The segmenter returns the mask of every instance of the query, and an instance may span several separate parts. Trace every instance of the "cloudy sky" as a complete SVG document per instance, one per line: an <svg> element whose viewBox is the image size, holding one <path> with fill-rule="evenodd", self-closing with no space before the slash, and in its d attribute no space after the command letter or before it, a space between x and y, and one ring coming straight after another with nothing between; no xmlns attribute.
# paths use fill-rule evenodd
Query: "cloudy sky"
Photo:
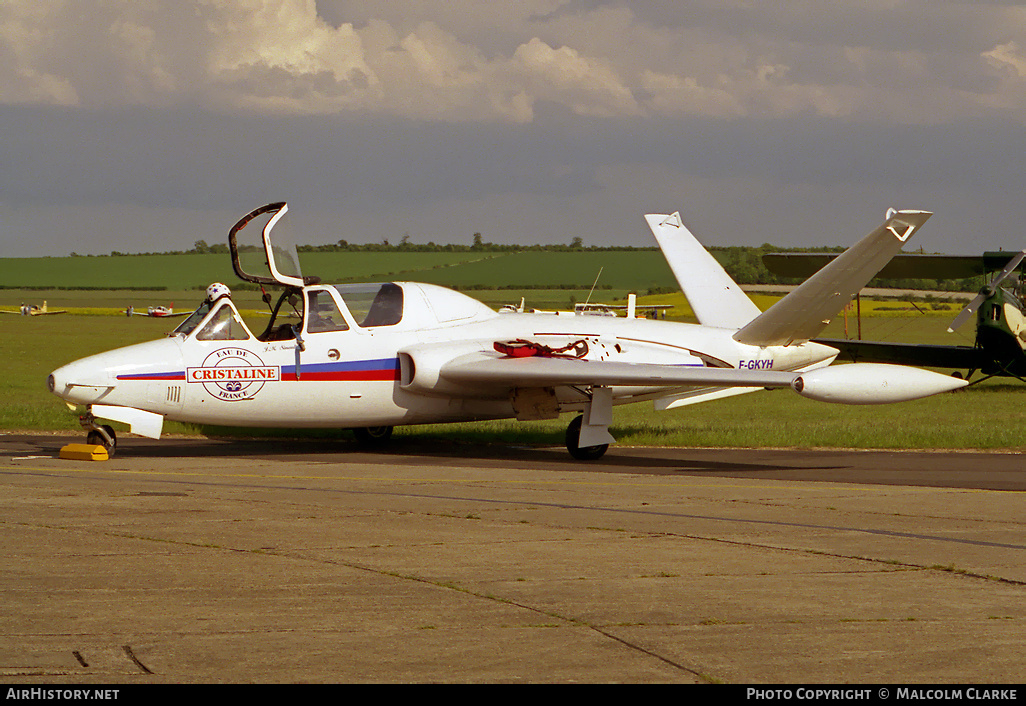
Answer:
<svg viewBox="0 0 1026 706"><path fill-rule="evenodd" d="M0 15L0 256L153 251L189 248L197 239L222 243L235 219L268 201L289 200L291 228L300 242L370 241L469 242L476 231L492 242L616 244L654 245L642 214L678 211L706 244L847 245L877 226L888 207L926 209L936 213L911 245L928 251L961 253L1026 247L1026 7L1013 2L757 0L648 1L518 0L496 3L432 0L2 0Z"/></svg>

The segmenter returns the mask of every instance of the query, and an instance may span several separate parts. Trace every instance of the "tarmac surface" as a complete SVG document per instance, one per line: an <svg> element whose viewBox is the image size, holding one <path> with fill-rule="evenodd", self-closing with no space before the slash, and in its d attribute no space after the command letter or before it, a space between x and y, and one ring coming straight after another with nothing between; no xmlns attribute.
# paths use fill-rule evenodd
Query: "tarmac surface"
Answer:
<svg viewBox="0 0 1026 706"><path fill-rule="evenodd" d="M1026 672L1022 648L1026 625L1026 465L1022 454L768 450L613 448L599 462L575 463L562 449L427 443L398 439L386 452L366 453L351 443L123 439L116 458L102 462L60 460L59 449L79 436L0 435L0 681L11 684L522 682L829 683L1019 683Z"/></svg>

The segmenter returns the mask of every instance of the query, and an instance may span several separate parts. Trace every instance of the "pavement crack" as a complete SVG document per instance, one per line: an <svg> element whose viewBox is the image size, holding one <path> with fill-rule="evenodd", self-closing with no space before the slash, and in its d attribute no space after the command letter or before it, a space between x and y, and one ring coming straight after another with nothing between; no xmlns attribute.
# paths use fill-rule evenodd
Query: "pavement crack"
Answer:
<svg viewBox="0 0 1026 706"><path fill-rule="evenodd" d="M483 593L452 582L439 581L412 574L377 568L354 562L341 560L298 556L285 552L272 552L265 554L302 561L310 561L344 567L377 575L429 585L436 588L457 592L480 599L529 611L548 618L553 618L573 626L586 628L641 654L648 656L704 682L714 683L711 679L700 672L648 649L612 634L591 623L553 611L539 608L494 594Z"/></svg>
<svg viewBox="0 0 1026 706"><path fill-rule="evenodd" d="M975 572L967 569L959 569L951 565L926 565L903 561L826 551L809 548L793 547L732 540L714 537L673 533L657 533L666 536L711 542L797 554L815 555L883 565L899 570L939 571L965 577L1015 586L1026 586L1026 581Z"/></svg>
<svg viewBox="0 0 1026 706"><path fill-rule="evenodd" d="M136 657L130 645L123 645L122 648L127 657L142 671L147 674L152 674L154 673Z"/></svg>
<svg viewBox="0 0 1026 706"><path fill-rule="evenodd" d="M372 572L427 584L440 588L455 591L481 599L515 607L547 617L557 619L571 625L586 628L608 639L616 642L632 650L660 661L665 664L705 682L715 683L704 674L646 648L610 633L591 623L553 611L539 608L507 598L491 594L482 593L450 582L439 582L413 575L396 573L342 562L347 566Z"/></svg>
<svg viewBox="0 0 1026 706"><path fill-rule="evenodd" d="M612 634L592 625L584 624L589 628L611 640L615 641L637 652L647 655L664 663L678 670L685 672L706 683L717 683L704 674L672 660L651 650Z"/></svg>

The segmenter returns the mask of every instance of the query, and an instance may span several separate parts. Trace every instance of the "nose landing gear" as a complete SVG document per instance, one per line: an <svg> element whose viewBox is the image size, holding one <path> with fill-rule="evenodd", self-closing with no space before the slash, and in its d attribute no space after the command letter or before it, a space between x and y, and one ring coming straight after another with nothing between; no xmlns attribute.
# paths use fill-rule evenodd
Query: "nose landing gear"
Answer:
<svg viewBox="0 0 1026 706"><path fill-rule="evenodd" d="M113 457L117 446L117 439L114 429L108 425L101 425L96 422L96 419L91 412L80 417L79 420L82 427L87 430L87 444L102 446L107 451L108 457Z"/></svg>

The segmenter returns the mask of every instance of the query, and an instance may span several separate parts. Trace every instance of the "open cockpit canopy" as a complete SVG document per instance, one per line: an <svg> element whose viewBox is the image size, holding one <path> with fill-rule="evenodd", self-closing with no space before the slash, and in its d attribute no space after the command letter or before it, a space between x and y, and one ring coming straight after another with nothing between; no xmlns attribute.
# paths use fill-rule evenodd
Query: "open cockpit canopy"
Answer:
<svg viewBox="0 0 1026 706"><path fill-rule="evenodd" d="M259 284L299 287L320 281L315 277L304 277L301 272L296 245L288 230L280 227L274 230L288 210L287 202L276 202L260 207L240 219L231 229L229 235L229 246L235 273L243 280Z"/></svg>
<svg viewBox="0 0 1026 706"><path fill-rule="evenodd" d="M306 333L336 333L345 331L404 330L443 327L490 318L496 314L483 304L457 292L433 285L405 282L332 285L321 284L318 277L304 276L300 269L296 244L281 222L288 209L287 202L274 202L256 209L239 220L229 231L229 246L234 271L240 279L260 285L283 286L284 290L271 310L271 317L265 329L256 338L262 342L290 340ZM188 333L207 318L210 310L202 307L175 333ZM263 298L271 305L270 296L266 291Z"/></svg>

